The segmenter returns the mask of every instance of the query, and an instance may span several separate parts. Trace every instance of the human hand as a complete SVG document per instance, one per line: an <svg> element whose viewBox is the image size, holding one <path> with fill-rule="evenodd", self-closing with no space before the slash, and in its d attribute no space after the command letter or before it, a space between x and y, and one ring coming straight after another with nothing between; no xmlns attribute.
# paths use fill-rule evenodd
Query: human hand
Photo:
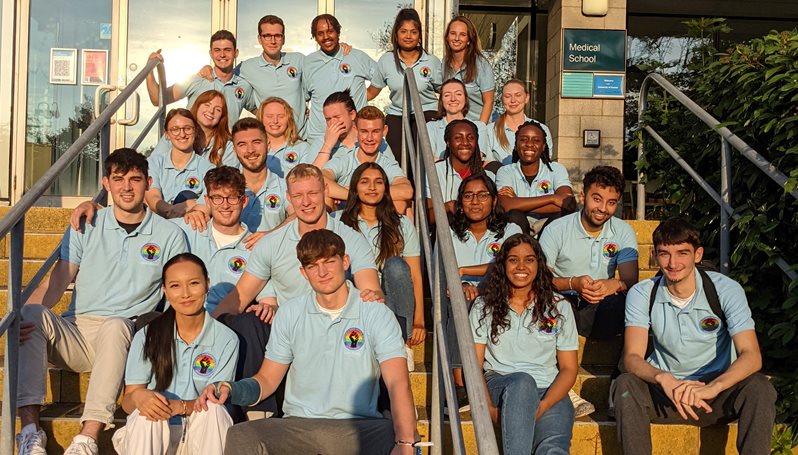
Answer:
<svg viewBox="0 0 798 455"><path fill-rule="evenodd" d="M169 419L173 414L168 400L162 395L154 391L145 389L138 389L134 398L134 402L141 415L151 421L160 421Z"/></svg>
<svg viewBox="0 0 798 455"><path fill-rule="evenodd" d="M597 292L602 294L602 299L607 296L615 294L621 291L621 284L620 280L613 278L608 279L596 280L593 282L599 285Z"/></svg>
<svg viewBox="0 0 798 455"><path fill-rule="evenodd" d="M82 233L81 226L81 221L85 216L86 223L91 222L97 210L103 207L91 201L84 201L74 209L70 216L69 225L75 230Z"/></svg>
<svg viewBox="0 0 798 455"><path fill-rule="evenodd" d="M403 445L395 444L389 455L411 455L415 454L416 447L411 446L407 445Z"/></svg>
<svg viewBox="0 0 798 455"><path fill-rule="evenodd" d="M479 292L476 286L470 284L464 283L462 285L463 292L465 296L467 302L473 301L479 296Z"/></svg>
<svg viewBox="0 0 798 455"><path fill-rule="evenodd" d="M584 300L591 304L598 304L603 298L602 292L600 290L600 285L587 275L581 275L570 280L574 290L576 290L583 300Z"/></svg>
<svg viewBox="0 0 798 455"><path fill-rule="evenodd" d="M369 302L371 301L384 302L385 298L383 293L381 290L377 290L363 289L361 292L360 296L363 301Z"/></svg>
<svg viewBox="0 0 798 455"><path fill-rule="evenodd" d="M499 422L499 412L498 408L494 405L490 403L488 405L489 414L491 419L494 424L498 424Z"/></svg>
<svg viewBox="0 0 798 455"><path fill-rule="evenodd" d="M332 120L327 126L324 138L324 146L331 148L335 146L341 136L346 130L344 123L338 120Z"/></svg>
<svg viewBox="0 0 798 455"><path fill-rule="evenodd" d="M148 60L157 59L163 62L164 60L163 56L161 54L161 49L156 50L158 51L153 52L149 55Z"/></svg>
<svg viewBox="0 0 798 455"><path fill-rule="evenodd" d="M278 306L267 303L263 303L259 302L246 308L245 312L254 312L256 316L260 319L265 323L271 323L275 315L278 308Z"/></svg>
<svg viewBox="0 0 798 455"><path fill-rule="evenodd" d="M689 395L691 389L697 387L702 387L706 384L700 381L686 380L676 379L671 373L660 373L655 378L680 415L684 420L688 420L688 416L697 421L699 418L692 407L702 408L708 412L712 411L708 404L701 399L697 400L693 399L694 407L689 404L690 400Z"/></svg>
<svg viewBox="0 0 798 455"><path fill-rule="evenodd" d="M20 345L24 344L27 341L31 338L36 329L35 325L31 322L20 322L20 330L19 337Z"/></svg>
<svg viewBox="0 0 798 455"><path fill-rule="evenodd" d="M502 186L498 191L498 195L501 196L512 197L516 197L516 195L512 187L508 186Z"/></svg>
<svg viewBox="0 0 798 455"><path fill-rule="evenodd" d="M340 47L344 56L346 56L350 53L353 48L350 44L343 42L339 42Z"/></svg>
<svg viewBox="0 0 798 455"><path fill-rule="evenodd" d="M259 240L267 234L267 232L254 232L254 233L247 235L243 240L244 245L247 250L252 250L256 245Z"/></svg>
<svg viewBox="0 0 798 455"><path fill-rule="evenodd" d="M214 79L213 74L213 70L211 66L210 65L206 65L201 68L197 74L201 77L209 81L213 82Z"/></svg>
<svg viewBox="0 0 798 455"><path fill-rule="evenodd" d="M197 412L207 411L208 409L207 402L222 405L227 400L229 393L229 387L222 384L220 384L217 397L217 388L212 382L205 387L194 403L194 411Z"/></svg>
<svg viewBox="0 0 798 455"><path fill-rule="evenodd" d="M204 232L207 228L207 224L210 218L205 212L198 208L200 206L198 205L191 210L187 211L183 218L186 223L190 225L193 230L200 232Z"/></svg>
<svg viewBox="0 0 798 455"><path fill-rule="evenodd" d="M427 331L425 327L423 320L421 323L414 323L413 326L411 335L407 342L409 346L414 346L423 343L426 337Z"/></svg>
<svg viewBox="0 0 798 455"><path fill-rule="evenodd" d="M446 212L450 213L454 213L455 211L455 201L449 201L444 204L444 205Z"/></svg>

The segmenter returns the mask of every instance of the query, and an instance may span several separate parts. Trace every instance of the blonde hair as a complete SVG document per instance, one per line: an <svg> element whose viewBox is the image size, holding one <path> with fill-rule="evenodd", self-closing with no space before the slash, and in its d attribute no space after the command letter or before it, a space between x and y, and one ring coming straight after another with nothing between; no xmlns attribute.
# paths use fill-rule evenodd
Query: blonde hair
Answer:
<svg viewBox="0 0 798 455"><path fill-rule="evenodd" d="M356 121L361 119L366 120L382 120L385 124L385 116L383 112L379 108L372 106L367 105L360 110L356 115Z"/></svg>
<svg viewBox="0 0 798 455"><path fill-rule="evenodd" d="M299 180L310 178L314 178L324 184L324 178L320 169L312 164L300 163L293 168L286 176L285 180L287 185Z"/></svg>
<svg viewBox="0 0 798 455"><path fill-rule="evenodd" d="M510 145L509 140L504 129L507 115L506 109L497 119L494 125L495 135L503 149L507 149ZM507 81L503 86L502 91L510 84L519 84L523 89L525 94L529 93L524 82L514 78Z"/></svg>
<svg viewBox="0 0 798 455"><path fill-rule="evenodd" d="M289 145L293 145L301 140L297 130L297 126L294 117L294 111L287 101L279 97L268 97L261 102L257 110L256 119L262 123L263 123L263 110L266 105L274 103L280 104L286 112L287 123L287 127L285 132L286 142Z"/></svg>

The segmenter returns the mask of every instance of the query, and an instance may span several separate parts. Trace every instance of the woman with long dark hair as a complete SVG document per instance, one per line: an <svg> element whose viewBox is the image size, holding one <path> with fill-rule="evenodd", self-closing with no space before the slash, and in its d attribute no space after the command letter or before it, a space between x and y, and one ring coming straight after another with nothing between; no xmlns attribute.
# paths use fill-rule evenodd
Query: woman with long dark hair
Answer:
<svg viewBox="0 0 798 455"><path fill-rule="evenodd" d="M491 65L482 53L476 28L469 18L462 16L457 16L448 23L445 32L444 41L445 45L443 67L444 80L451 78L459 79L465 83L471 108L467 118L471 120L479 120L486 124L489 123L493 109L495 88L495 79Z"/></svg>
<svg viewBox="0 0 798 455"><path fill-rule="evenodd" d="M120 455L163 454L169 453L210 454L223 454L226 430L232 425L232 420L223 406L213 404L204 413L194 410L194 401L206 385L219 381L234 381L238 355L238 338L234 332L212 318L204 308L210 280L206 267L198 257L190 253L184 253L171 258L164 266L162 274L163 291L169 306L163 314L157 317L135 335L131 343L125 373L125 388L122 407L129 414L126 426L116 432L113 438L114 447Z"/></svg>
<svg viewBox="0 0 798 455"><path fill-rule="evenodd" d="M555 291L552 272L548 269L543 251L535 239L525 234L516 234L507 239L495 259L495 268L486 281L484 293L476 301L470 312L470 318L478 363L485 371L486 389L489 411L494 422L501 421L504 454L545 454L564 455L569 453L574 417L574 410L567 393L575 383L578 367L577 359L578 341L576 326L570 304Z"/></svg>
<svg viewBox="0 0 798 455"><path fill-rule="evenodd" d="M445 81L441 87L437 113L438 120L431 121L426 124L433 154L441 158L446 148L444 137L445 129L451 121L464 119L470 108L465 84L460 80L452 78ZM488 133L486 125L479 120L472 120L477 127L479 137L478 144L483 156L491 150L488 141Z"/></svg>
<svg viewBox="0 0 798 455"><path fill-rule="evenodd" d="M378 163L363 163L355 169L350 183L348 199L340 216L340 221L366 236L373 251L381 276L382 286L386 296L386 304L398 315L404 318L408 344L413 345L420 344L426 336L426 329L424 323L423 290L419 239L415 226L407 217L397 212L388 190L388 177Z"/></svg>
<svg viewBox="0 0 798 455"><path fill-rule="evenodd" d="M371 80L371 86L367 89L369 101L376 97L386 85L390 91L390 103L387 109L386 122L388 129L386 140L397 161L401 163L402 123L402 108L404 93L404 76L406 68L411 68L418 88L422 106L415 106L415 111L411 113L410 124L413 138L416 130L414 114L423 115L426 122L436 117L437 93L442 82L442 72L441 61L434 55L427 53L423 45L423 30L418 12L412 8L404 8L398 12L390 36L391 50L382 55L377 64L376 71Z"/></svg>

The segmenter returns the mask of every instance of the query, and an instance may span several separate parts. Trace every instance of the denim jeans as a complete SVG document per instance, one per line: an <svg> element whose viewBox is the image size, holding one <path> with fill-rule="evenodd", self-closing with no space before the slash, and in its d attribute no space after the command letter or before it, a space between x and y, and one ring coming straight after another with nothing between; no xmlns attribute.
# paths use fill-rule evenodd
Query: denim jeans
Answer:
<svg viewBox="0 0 798 455"><path fill-rule="evenodd" d="M528 374L521 372L504 375L494 372L487 372L485 376L488 390L494 404L500 411L503 451L504 455L520 455L539 454L552 455L569 454L574 418L574 409L567 395L553 406L536 421L535 415L541 400L549 388L538 388L534 378Z"/></svg>
<svg viewBox="0 0 798 455"><path fill-rule="evenodd" d="M412 326L414 317L415 303L414 289L409 266L405 260L399 256L394 256L385 261L382 272L382 287L385 294L385 303L387 307L393 311L399 323L405 341L412 333Z"/></svg>

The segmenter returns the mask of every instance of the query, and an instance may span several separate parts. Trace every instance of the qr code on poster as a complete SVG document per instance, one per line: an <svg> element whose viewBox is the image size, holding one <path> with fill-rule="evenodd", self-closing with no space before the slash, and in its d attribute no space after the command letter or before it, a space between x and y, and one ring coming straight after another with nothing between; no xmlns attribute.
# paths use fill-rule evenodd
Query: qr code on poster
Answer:
<svg viewBox="0 0 798 455"><path fill-rule="evenodd" d="M69 79L71 76L71 62L66 59L53 59L53 66L51 72L54 78L61 79Z"/></svg>

